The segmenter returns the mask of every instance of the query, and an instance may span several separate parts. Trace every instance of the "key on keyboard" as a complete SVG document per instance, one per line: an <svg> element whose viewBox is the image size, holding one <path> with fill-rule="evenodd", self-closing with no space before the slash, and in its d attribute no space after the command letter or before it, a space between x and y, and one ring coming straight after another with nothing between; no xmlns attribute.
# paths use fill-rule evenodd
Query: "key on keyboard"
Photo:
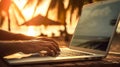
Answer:
<svg viewBox="0 0 120 67"><path fill-rule="evenodd" d="M85 55L89 55L91 54L79 52L70 50L61 50L61 52L59 56L61 57L70 56L78 56Z"/></svg>

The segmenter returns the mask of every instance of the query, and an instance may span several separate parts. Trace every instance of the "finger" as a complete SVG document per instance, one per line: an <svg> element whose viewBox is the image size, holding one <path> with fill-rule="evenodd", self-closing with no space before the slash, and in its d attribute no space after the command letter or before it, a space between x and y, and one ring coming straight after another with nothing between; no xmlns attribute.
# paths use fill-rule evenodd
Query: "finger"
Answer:
<svg viewBox="0 0 120 67"><path fill-rule="evenodd" d="M57 53L59 52L54 45L49 45L48 48L50 48L55 54L59 54Z"/></svg>
<svg viewBox="0 0 120 67"><path fill-rule="evenodd" d="M60 52L59 46L57 46L54 42L50 42L46 41L46 43L47 43L49 47L50 47L56 51L58 52L56 53ZM50 44L48 44L48 43L49 43Z"/></svg>
<svg viewBox="0 0 120 67"><path fill-rule="evenodd" d="M59 45L56 41L52 39L47 37L48 38L44 37L40 37L36 39L40 40L45 41L53 42L55 47L56 47L58 51L60 51L59 46Z"/></svg>
<svg viewBox="0 0 120 67"><path fill-rule="evenodd" d="M47 47L52 50L53 50L55 54L58 54L58 51L55 46L51 43L45 43L40 46Z"/></svg>
<svg viewBox="0 0 120 67"><path fill-rule="evenodd" d="M40 37L36 39L40 40L53 42L58 46L59 46L57 42L54 40L50 38L42 37Z"/></svg>
<svg viewBox="0 0 120 67"><path fill-rule="evenodd" d="M59 45L58 47L55 43L51 42L51 44L55 47L58 52L60 52Z"/></svg>
<svg viewBox="0 0 120 67"><path fill-rule="evenodd" d="M45 39L53 44L51 45L54 45L58 51L60 51L59 46L59 45L55 40L47 39Z"/></svg>
<svg viewBox="0 0 120 67"><path fill-rule="evenodd" d="M52 56L54 56L56 54L52 51L50 51L52 50L47 47L43 47L43 49L41 49L47 51L47 55Z"/></svg>
<svg viewBox="0 0 120 67"><path fill-rule="evenodd" d="M47 41L43 41L44 43L43 45L47 44L46 43L50 45L46 45L48 46L53 45L58 52L60 52L60 50L58 45L59 44L54 41L53 43L53 40L49 41L51 40Z"/></svg>

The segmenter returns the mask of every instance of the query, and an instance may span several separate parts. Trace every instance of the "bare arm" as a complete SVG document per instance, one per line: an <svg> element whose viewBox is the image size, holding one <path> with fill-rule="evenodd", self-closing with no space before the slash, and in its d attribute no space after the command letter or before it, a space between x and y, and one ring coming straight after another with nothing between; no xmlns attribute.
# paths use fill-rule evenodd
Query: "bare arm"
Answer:
<svg viewBox="0 0 120 67"><path fill-rule="evenodd" d="M20 40L18 41L0 41L0 52L1 54L0 55L1 57L12 54L17 52L30 53L38 52L42 50L44 50L48 52L47 54L50 56L54 56L58 54L59 54L60 51L59 48L58 44L55 43L51 41L47 41L35 40L21 40L23 41Z"/></svg>
<svg viewBox="0 0 120 67"><path fill-rule="evenodd" d="M36 38L34 37L28 36L21 34L17 34L9 32L2 30L0 30L0 40L28 40Z"/></svg>
<svg viewBox="0 0 120 67"><path fill-rule="evenodd" d="M30 53L34 52L38 52L42 50L44 50L48 52L48 55L52 56L57 55L60 51L58 44L58 42L57 44L54 40L47 38L43 38L45 37L41 38L31 37L20 34L16 34L1 30L0 31L0 54L1 52L0 56L2 57L13 53L19 52Z"/></svg>

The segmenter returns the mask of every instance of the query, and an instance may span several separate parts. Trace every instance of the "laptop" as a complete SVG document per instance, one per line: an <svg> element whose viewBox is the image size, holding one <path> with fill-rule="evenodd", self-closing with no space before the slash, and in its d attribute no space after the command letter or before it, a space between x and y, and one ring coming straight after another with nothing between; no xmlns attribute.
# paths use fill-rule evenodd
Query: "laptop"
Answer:
<svg viewBox="0 0 120 67"><path fill-rule="evenodd" d="M98 2L91 4L83 6L83 7L80 19L79 19L76 27L72 38L70 43L69 47L60 48L61 50L61 54L55 57L48 56L46 57L34 56L25 58L17 59L4 59L8 64L13 65L29 64L42 63L58 62L73 61L93 60L95 60L102 59L106 57L109 51L109 48L111 44L113 38L116 31L117 26L120 19L120 16L118 17L120 10L119 6L120 4L120 0L107 0L109 1L104 1Z"/></svg>

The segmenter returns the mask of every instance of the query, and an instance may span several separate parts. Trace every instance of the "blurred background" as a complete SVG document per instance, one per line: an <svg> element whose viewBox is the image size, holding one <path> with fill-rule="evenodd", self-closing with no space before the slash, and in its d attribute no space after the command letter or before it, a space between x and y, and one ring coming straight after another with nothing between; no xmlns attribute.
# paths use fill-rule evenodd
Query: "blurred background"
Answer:
<svg viewBox="0 0 120 67"><path fill-rule="evenodd" d="M36 37L42 36L55 38L55 39L60 41L63 44L61 45L66 45L66 43L68 44L70 42L72 34L74 33L74 30L77 24L78 19L80 18L82 7L85 5L100 1L105 1L103 0L69 0L0 0L0 29L1 29L15 33L19 33L24 34L30 36L38 36ZM116 35L114 35L118 38L113 39L118 42L114 42L118 45L114 48L113 48L110 50L116 51L116 48L118 48L119 50L119 41L118 41L120 36L119 35L120 30L119 29L119 25L116 31Z"/></svg>

